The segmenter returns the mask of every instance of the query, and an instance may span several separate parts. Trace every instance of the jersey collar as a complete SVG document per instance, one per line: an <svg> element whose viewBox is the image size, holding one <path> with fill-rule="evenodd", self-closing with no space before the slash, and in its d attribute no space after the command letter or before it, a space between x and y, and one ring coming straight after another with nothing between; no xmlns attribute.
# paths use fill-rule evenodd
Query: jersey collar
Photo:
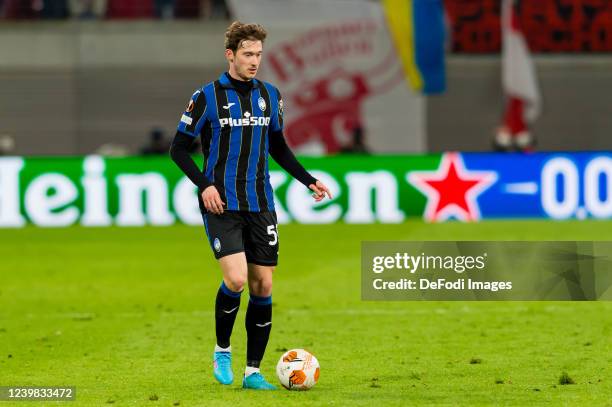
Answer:
<svg viewBox="0 0 612 407"><path fill-rule="evenodd" d="M226 71L220 75L219 80L219 82L223 88L234 89L236 88L234 86L226 75ZM253 89L258 88L260 87L260 83L257 79L253 78Z"/></svg>

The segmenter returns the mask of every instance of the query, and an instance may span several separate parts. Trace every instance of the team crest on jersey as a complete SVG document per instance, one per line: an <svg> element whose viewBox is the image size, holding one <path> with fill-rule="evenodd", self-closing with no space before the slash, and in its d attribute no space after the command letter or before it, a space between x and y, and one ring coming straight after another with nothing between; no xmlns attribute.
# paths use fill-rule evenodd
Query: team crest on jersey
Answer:
<svg viewBox="0 0 612 407"><path fill-rule="evenodd" d="M258 101L258 105L260 109L263 113L264 110L265 112L266 106L267 108L266 103L263 97L259 97Z"/></svg>
<svg viewBox="0 0 612 407"><path fill-rule="evenodd" d="M219 239L215 237L213 245L216 252L220 252L221 248L221 244Z"/></svg>

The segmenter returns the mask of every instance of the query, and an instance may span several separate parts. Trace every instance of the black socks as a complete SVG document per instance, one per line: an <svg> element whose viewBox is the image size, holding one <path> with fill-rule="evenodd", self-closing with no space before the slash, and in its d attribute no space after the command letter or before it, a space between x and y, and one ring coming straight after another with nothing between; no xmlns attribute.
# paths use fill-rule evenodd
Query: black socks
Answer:
<svg viewBox="0 0 612 407"><path fill-rule="evenodd" d="M230 346L230 338L235 320L239 309L241 292L236 292L232 291L222 282L217 294L215 306L215 317L216 329L217 345L222 348L226 348Z"/></svg>
<svg viewBox="0 0 612 407"><path fill-rule="evenodd" d="M264 297L250 295L249 303L246 314L245 324L247 333L247 367L258 368L263 357L269 338L271 330L272 305L271 296ZM230 345L230 338L240 304L241 292L236 292L232 291L222 282L217 294L215 306L215 316L217 345L222 348L228 348Z"/></svg>
<svg viewBox="0 0 612 407"><path fill-rule="evenodd" d="M267 297L263 297L255 296L251 294L247 310L245 324L247 332L247 366L250 367L258 368L262 359L267 345L271 330L272 305L271 296Z"/></svg>

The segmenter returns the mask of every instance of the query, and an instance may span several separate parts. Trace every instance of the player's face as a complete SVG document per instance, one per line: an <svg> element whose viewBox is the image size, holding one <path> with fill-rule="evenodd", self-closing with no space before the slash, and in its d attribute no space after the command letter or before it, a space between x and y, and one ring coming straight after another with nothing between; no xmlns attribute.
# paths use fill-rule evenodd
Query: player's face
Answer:
<svg viewBox="0 0 612 407"><path fill-rule="evenodd" d="M233 76L246 81L254 78L258 70L261 61L262 51L262 41L257 41L245 40L240 45L235 54L232 50L226 50L226 57L230 65L230 74Z"/></svg>

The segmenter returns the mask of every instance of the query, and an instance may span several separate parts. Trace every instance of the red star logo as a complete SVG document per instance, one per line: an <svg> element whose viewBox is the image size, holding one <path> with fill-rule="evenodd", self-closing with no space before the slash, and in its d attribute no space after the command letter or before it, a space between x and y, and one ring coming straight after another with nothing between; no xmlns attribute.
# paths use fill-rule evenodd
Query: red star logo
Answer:
<svg viewBox="0 0 612 407"><path fill-rule="evenodd" d="M442 221L454 217L463 221L474 221L480 219L480 211L476 200L479 195L496 181L498 173L491 171L468 171L465 167L460 153L445 153L442 157L439 167L436 171L412 171L407 174L405 179L427 197L427 203L424 214L424 219L428 221Z"/></svg>

